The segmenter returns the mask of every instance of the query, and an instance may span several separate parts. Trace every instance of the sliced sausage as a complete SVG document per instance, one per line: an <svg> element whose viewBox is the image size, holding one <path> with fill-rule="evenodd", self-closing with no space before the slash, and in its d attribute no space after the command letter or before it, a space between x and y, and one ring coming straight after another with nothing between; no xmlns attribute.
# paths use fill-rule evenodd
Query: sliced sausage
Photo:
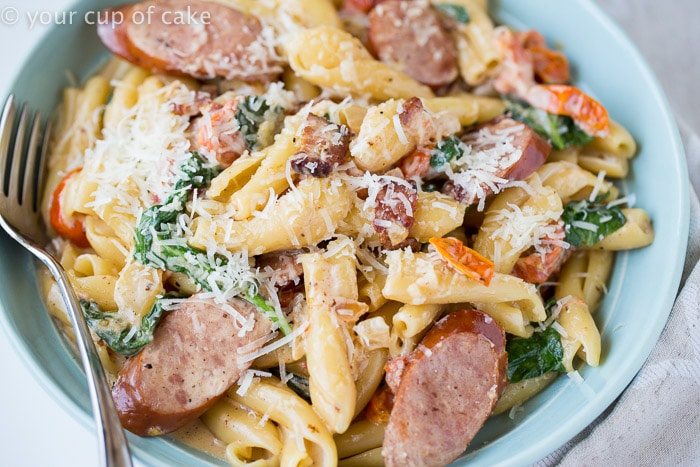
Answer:
<svg viewBox="0 0 700 467"><path fill-rule="evenodd" d="M472 161L463 172L445 183L442 190L464 204L471 205L500 190L509 181L522 180L534 172L545 162L551 151L551 144L527 125L508 117L499 117L479 126L462 136L462 141L471 148Z"/></svg>
<svg viewBox="0 0 700 467"><path fill-rule="evenodd" d="M309 113L306 118L301 128L300 149L291 159L290 163L293 170L298 173L319 178L327 178L334 169L348 160L347 153L351 136L351 132L347 126L336 124L322 117Z"/></svg>
<svg viewBox="0 0 700 467"><path fill-rule="evenodd" d="M461 130L461 126L458 119L452 114L444 112L436 114L425 108L421 99L417 97L412 97L397 106L397 111L400 125L406 139L416 144L418 148L425 149L434 147L437 143L441 139L454 134Z"/></svg>
<svg viewBox="0 0 700 467"><path fill-rule="evenodd" d="M566 248L562 243L565 237L564 224L558 221L555 225L556 229L553 233L540 241L541 244L540 251L536 251L533 247L530 251L524 253L517 261L511 273L512 274L530 283L539 284L546 282L552 275L558 272L561 267L575 250L571 247Z"/></svg>
<svg viewBox="0 0 700 467"><path fill-rule="evenodd" d="M458 77L457 51L454 41L447 30L442 24L438 13L426 2L418 2L407 0L389 0L380 3L373 8L369 15L368 48L381 61L395 67L418 81L434 88L446 85L454 81Z"/></svg>
<svg viewBox="0 0 700 467"><path fill-rule="evenodd" d="M340 11L345 14L352 14L357 13L366 14L370 12L375 6L383 0L343 0Z"/></svg>
<svg viewBox="0 0 700 467"><path fill-rule="evenodd" d="M507 359L504 331L491 317L479 311L467 309L451 313L437 322L411 354L391 361L386 366L386 380L395 396L384 438L382 452L386 466L441 466L449 464L462 454L491 413L507 384Z"/></svg>
<svg viewBox="0 0 700 467"><path fill-rule="evenodd" d="M388 249L402 248L410 243L408 239L409 231L414 222L414 217L418 198L416 186L413 181L407 181L388 177L381 179L375 199L373 227L378 234L382 245Z"/></svg>
<svg viewBox="0 0 700 467"><path fill-rule="evenodd" d="M500 176L513 180L522 180L531 174L542 165L551 152L551 146L548 141L525 124L508 117L500 117L496 119L481 125L472 131L464 135L462 139L465 143L471 145L473 151L483 152L496 150L498 146L512 146L513 150L496 153L499 157ZM508 156L518 151L522 154L514 160Z"/></svg>
<svg viewBox="0 0 700 467"><path fill-rule="evenodd" d="M103 16L112 20L98 25L98 35L109 50L128 61L152 72L185 75L200 79L219 77L249 81L269 81L282 72L278 57L270 40L263 32L263 26L257 18L217 2L198 0L150 0L132 5L124 5L106 11Z"/></svg>
<svg viewBox="0 0 700 467"><path fill-rule="evenodd" d="M397 167L399 168L406 179L422 178L426 176L430 173L431 168L430 164L431 158L430 150L423 147L419 147L412 152L405 156L397 163Z"/></svg>
<svg viewBox="0 0 700 467"><path fill-rule="evenodd" d="M274 285L279 289L285 289L299 284L303 275L303 267L299 260L299 256L305 253L309 253L307 249L291 249L277 251L261 255L256 258L256 266L263 275L269 277Z"/></svg>
<svg viewBox="0 0 700 467"><path fill-rule="evenodd" d="M128 61L133 63L134 59L128 47L128 41L126 35L126 19L131 17L131 12L134 6L133 4L125 4L113 7L105 10L101 15L104 20L97 25L97 34L104 46L112 53Z"/></svg>
<svg viewBox="0 0 700 467"><path fill-rule="evenodd" d="M256 313L253 306L239 299L234 299L228 303L246 319L255 316L255 325L249 330L244 331L231 313L213 302L190 299L164 317L155 332L153 341L124 365L112 390L112 395L123 425L128 430L141 436L155 436L173 431L196 419L223 395L238 379L249 366L250 362L241 360L240 348L255 342L251 347L261 347L265 337L270 331L270 321Z"/></svg>

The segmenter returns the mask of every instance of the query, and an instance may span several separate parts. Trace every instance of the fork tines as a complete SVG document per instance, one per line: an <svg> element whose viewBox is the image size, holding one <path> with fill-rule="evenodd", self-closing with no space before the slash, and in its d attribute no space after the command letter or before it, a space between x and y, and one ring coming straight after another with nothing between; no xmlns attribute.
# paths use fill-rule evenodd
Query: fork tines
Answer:
<svg viewBox="0 0 700 467"><path fill-rule="evenodd" d="M25 102L17 112L14 94L7 97L0 122L0 163L2 195L11 199L15 197L17 204L33 211L37 212L45 169L43 149L47 146L45 139L49 134L48 129L43 132L41 112L32 112Z"/></svg>

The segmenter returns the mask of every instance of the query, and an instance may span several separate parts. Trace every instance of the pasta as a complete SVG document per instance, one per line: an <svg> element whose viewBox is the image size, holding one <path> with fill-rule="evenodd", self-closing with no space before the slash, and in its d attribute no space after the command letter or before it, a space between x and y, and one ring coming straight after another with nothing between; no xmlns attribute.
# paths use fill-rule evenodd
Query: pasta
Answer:
<svg viewBox="0 0 700 467"><path fill-rule="evenodd" d="M355 413L355 405L357 393L350 365L350 358L344 337L350 333L346 326L338 321L337 315L333 308L335 303L344 305L344 300L357 302L358 297L353 249L345 242L344 248L328 259L324 259L317 253L310 253L300 258L304 269L305 288L307 293L307 311L310 324L308 334L305 341L311 401L317 412L334 433L342 433L347 429Z"/></svg>
<svg viewBox="0 0 700 467"><path fill-rule="evenodd" d="M538 321L546 319L542 300L533 284L528 283L517 277L507 274L494 273L493 278L488 286L469 280L466 276L453 274L452 269L433 255L403 251L394 251L387 254L389 271L383 293L390 299L413 305L488 302L494 303L505 302L515 303L523 314Z"/></svg>
<svg viewBox="0 0 700 467"><path fill-rule="evenodd" d="M343 30L327 26L320 26L302 31L293 36L287 46L290 67L300 76L310 82L329 89L338 94L354 93L363 95L367 94L377 99L404 98L415 96L424 97L433 97L430 89L404 74L374 60L359 40ZM337 52L342 51L342 56Z"/></svg>
<svg viewBox="0 0 700 467"><path fill-rule="evenodd" d="M493 369L483 367L501 344L509 361L493 366L499 379L482 394L492 405L494 416L517 409L556 378L605 361L595 312L603 302L617 251L645 247L655 240L651 216L613 181L627 176L637 150L633 135L592 98L571 84L564 54L550 49L536 31L520 31L495 23L484 0L368 2L319 0L190 2L216 12L221 21L242 26L220 31L216 44L206 38L196 55L186 53L187 37L162 31L179 54L159 56L161 44L143 36L127 48L106 42L116 56L81 86L65 89L52 134L48 179L41 206L54 248L75 289L116 395L128 379L133 396L126 428L143 435L174 433L187 442L185 425L193 421L232 466L393 465L400 404L415 403L414 369L450 361L450 369L430 367L429 375L487 375ZM468 430L441 432L441 421L472 410L432 394L446 410L416 428L450 438L479 429L486 417ZM70 324L54 283L42 275L42 292L49 309L70 335ZM572 107L553 109L542 95L602 108L600 119ZM161 375L163 353L180 363L170 374ZM440 34L412 27L415 11ZM446 327L468 311L483 320ZM477 361L467 353L485 340L490 344ZM187 383L191 362L203 362L196 381ZM465 338L455 355L445 355L454 337ZM453 461L468 446L469 439L450 454ZM389 22L379 10L395 7Z"/></svg>
<svg viewBox="0 0 700 467"><path fill-rule="evenodd" d="M466 82L473 86L483 84L500 62L501 54L493 40L494 32L494 25L487 12L486 7L482 2L470 0L460 0L450 3L463 6L470 15L470 21L466 24L460 24L455 34L455 38L459 49L459 64L461 74ZM439 1L435 4L448 3Z"/></svg>

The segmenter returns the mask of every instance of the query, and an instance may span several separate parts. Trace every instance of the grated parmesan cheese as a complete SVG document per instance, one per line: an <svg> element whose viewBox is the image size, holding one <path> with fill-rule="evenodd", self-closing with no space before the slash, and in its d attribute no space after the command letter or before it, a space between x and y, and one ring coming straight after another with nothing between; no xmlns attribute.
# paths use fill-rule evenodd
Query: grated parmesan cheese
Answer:
<svg viewBox="0 0 700 467"><path fill-rule="evenodd" d="M524 251L533 246L538 254L546 255L548 245L558 244L566 247L570 246L564 241L565 235L564 230L560 228L560 217L563 210L549 210L541 212L532 206L521 207L512 203L508 203L507 207L492 213L489 221L498 224L489 237L493 240L503 240L509 244L513 254ZM501 246L499 242L494 242L494 262L500 264L501 256Z"/></svg>
<svg viewBox="0 0 700 467"><path fill-rule="evenodd" d="M633 207L636 203L636 195L632 193L628 195L609 202L607 205L608 208L624 204L627 204L629 208Z"/></svg>
<svg viewBox="0 0 700 467"><path fill-rule="evenodd" d="M598 195L605 181L605 177L606 173L604 169L598 172L596 183L593 188L589 197L589 202L594 202Z"/></svg>
<svg viewBox="0 0 700 467"><path fill-rule="evenodd" d="M400 121L399 114L397 113L393 115L392 120L394 127L396 133L399 139L402 144L408 144L409 141L404 131Z"/></svg>
<svg viewBox="0 0 700 467"><path fill-rule="evenodd" d="M308 327L308 321L303 323L297 323L292 332L285 336L272 342L256 351L247 353L239 357L239 361L244 362L252 361L261 356L271 352L290 343L305 332Z"/></svg>
<svg viewBox="0 0 700 467"><path fill-rule="evenodd" d="M84 173L94 188L91 194L92 200L85 204L104 219L110 216L110 212L120 212L136 220L143 210L166 199L179 175L179 167L189 158L190 142L185 136L189 125L189 116L179 115L172 112L171 101L194 103L196 94L177 81L142 96L134 106L129 109L116 126L104 126L102 137L86 152Z"/></svg>
<svg viewBox="0 0 700 467"><path fill-rule="evenodd" d="M244 396L248 391L250 387L256 378L265 377L269 377L273 375L268 372L259 370L251 369L247 369L239 379L237 383L239 387L235 392L240 396Z"/></svg>
<svg viewBox="0 0 700 467"><path fill-rule="evenodd" d="M565 329L559 322L556 321L552 322L551 327L555 329L561 336L561 337L566 338L568 337L568 334Z"/></svg>
<svg viewBox="0 0 700 467"><path fill-rule="evenodd" d="M497 194L511 184L510 180L502 176L511 167L520 160L523 151L513 145L514 135L522 131L524 127L520 124L507 128L498 128L494 131L486 127L475 133L466 136L460 148L464 152L462 156L451 161L443 167L447 176L455 185L460 187L468 204L477 203L477 209L482 212L485 207L486 197L492 193Z"/></svg>
<svg viewBox="0 0 700 467"><path fill-rule="evenodd" d="M575 220L571 222L572 226L585 230L596 232L598 231L598 226L595 224L588 222L579 220Z"/></svg>

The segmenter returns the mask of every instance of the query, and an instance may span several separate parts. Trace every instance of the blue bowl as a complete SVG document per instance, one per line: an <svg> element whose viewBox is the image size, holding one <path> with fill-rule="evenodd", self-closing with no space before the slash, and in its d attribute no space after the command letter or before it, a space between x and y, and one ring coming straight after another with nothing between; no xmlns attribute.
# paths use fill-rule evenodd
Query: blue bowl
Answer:
<svg viewBox="0 0 700 467"><path fill-rule="evenodd" d="M576 83L607 106L612 118L626 126L639 143L639 153L633 161L631 174L622 184L622 190L636 195L637 205L650 212L657 237L651 247L618 254L608 293L595 317L602 332L603 355L600 367L582 367L583 384L562 376L543 392L523 405L513 420L504 414L488 421L457 465L527 465L549 454L580 432L609 406L639 371L658 339L668 317L679 284L685 253L689 219L687 171L679 135L665 96L647 64L626 36L589 0L502 0L492 2L492 13L497 20L518 28L534 28L542 32L549 42L560 44L572 63ZM65 340L57 334L40 297L35 261L2 233L0 237L0 320L28 366L56 401L88 427L93 427L89 398L80 364ZM95 34L94 27L83 23L54 28L27 59L11 88L18 98L47 115L58 105L62 89L67 86L66 69L83 80L108 56ZM226 465L221 461L167 438L148 439L128 435L134 455L147 465ZM78 2L72 9L80 16L122 1L85 1Z"/></svg>

